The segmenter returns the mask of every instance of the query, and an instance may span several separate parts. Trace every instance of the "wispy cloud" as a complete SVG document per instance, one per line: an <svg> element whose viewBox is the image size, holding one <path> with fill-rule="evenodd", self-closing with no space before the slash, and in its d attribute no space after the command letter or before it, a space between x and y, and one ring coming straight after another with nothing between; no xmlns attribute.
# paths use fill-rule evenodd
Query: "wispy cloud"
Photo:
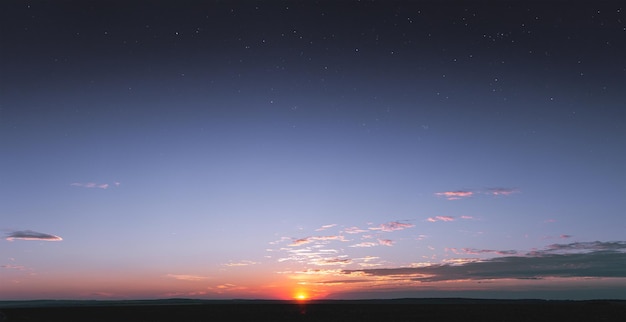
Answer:
<svg viewBox="0 0 626 322"><path fill-rule="evenodd" d="M310 261L310 264L318 266L336 266L334 265L344 266L352 263L352 260L348 258L336 257L332 258L317 258Z"/></svg>
<svg viewBox="0 0 626 322"><path fill-rule="evenodd" d="M397 221L394 221L386 223L380 225L376 227L371 227L368 229L373 230L378 230L386 232L390 232L399 230L403 230L409 228L414 227L414 225L409 223L405 223Z"/></svg>
<svg viewBox="0 0 626 322"><path fill-rule="evenodd" d="M626 269L622 266L626 259L626 242L597 242L558 244L550 245L543 251L529 253L522 256L512 256L498 257L486 260L466 259L450 262L453 264L436 264L417 267L384 268L352 270L343 270L343 274L351 276L372 277L391 277L413 281L426 282L464 280L506 279L539 279L553 277L626 277ZM463 250L472 253L498 252L504 254L513 254L517 251L502 251L467 249Z"/></svg>
<svg viewBox="0 0 626 322"><path fill-rule="evenodd" d="M12 265L9 264L5 265L0 265L0 268L9 269L21 270L25 270L26 268L25 266L17 265Z"/></svg>
<svg viewBox="0 0 626 322"><path fill-rule="evenodd" d="M362 242L357 244L351 245L348 247L359 248L363 248L374 247L379 245L379 243L375 242Z"/></svg>
<svg viewBox="0 0 626 322"><path fill-rule="evenodd" d="M289 241L293 239L289 237L282 237L278 240L277 240L269 242L270 245L276 245L282 243L286 241Z"/></svg>
<svg viewBox="0 0 626 322"><path fill-rule="evenodd" d="M393 246L394 241L389 239L378 239L378 243L379 241L380 245L389 246Z"/></svg>
<svg viewBox="0 0 626 322"><path fill-rule="evenodd" d="M501 195L507 196L508 195L519 192L519 190L514 188L490 188L486 190L486 192L487 194L496 195L496 196Z"/></svg>
<svg viewBox="0 0 626 322"><path fill-rule="evenodd" d="M70 184L70 186L80 187L87 188L91 188L108 189L111 185L107 183L97 183L91 182L83 183L75 182ZM119 182L114 182L114 187L119 187L121 183Z"/></svg>
<svg viewBox="0 0 626 322"><path fill-rule="evenodd" d="M339 241L347 241L343 235L334 235L332 236L312 236L299 239L296 240L291 244L288 246L298 246L318 241L330 241L334 240Z"/></svg>
<svg viewBox="0 0 626 322"><path fill-rule="evenodd" d="M349 247L358 248L366 248L373 247L381 245L388 246L393 246L393 240L387 239L378 239L377 242L363 242L349 246Z"/></svg>
<svg viewBox="0 0 626 322"><path fill-rule="evenodd" d="M223 266L232 267L240 267L254 265L259 263L257 262L246 260L241 260L243 261L235 262L231 262L224 264L223 265Z"/></svg>
<svg viewBox="0 0 626 322"><path fill-rule="evenodd" d="M329 225L324 225L317 229L315 230L317 231L321 231L337 226L336 224L327 224Z"/></svg>
<svg viewBox="0 0 626 322"><path fill-rule="evenodd" d="M356 234L361 233L369 231L367 230L361 229L357 227L351 227L344 229L343 232L349 234Z"/></svg>
<svg viewBox="0 0 626 322"><path fill-rule="evenodd" d="M455 191L450 191L438 192L434 194L441 197L444 197L449 200L455 200L463 198L471 197L474 193L475 192L464 190L459 190Z"/></svg>
<svg viewBox="0 0 626 322"><path fill-rule="evenodd" d="M427 218L427 221L432 222L442 221L447 222L455 221L455 218L451 216L434 216L436 217L431 217Z"/></svg>
<svg viewBox="0 0 626 322"><path fill-rule="evenodd" d="M55 235L37 232L30 230L26 230L22 231L15 231L10 233L6 235L6 240L12 241L17 239L22 240L29 240L52 241L59 241L64 240L60 237Z"/></svg>
<svg viewBox="0 0 626 322"><path fill-rule="evenodd" d="M462 248L462 251L467 254L472 254L476 255L481 254L486 254L490 253L500 255L513 255L518 254L518 251L514 250L498 250L484 249L466 248Z"/></svg>
<svg viewBox="0 0 626 322"><path fill-rule="evenodd" d="M471 197L477 194L482 194L496 196L507 196L519 192L519 190L515 188L511 188L497 187L499 188L476 189L436 192L435 195L441 197L445 198L448 200L456 200Z"/></svg>
<svg viewBox="0 0 626 322"><path fill-rule="evenodd" d="M179 274L167 274L166 276L170 278L173 278L177 280L188 281L198 281L207 280L208 278L209 277L195 275Z"/></svg>

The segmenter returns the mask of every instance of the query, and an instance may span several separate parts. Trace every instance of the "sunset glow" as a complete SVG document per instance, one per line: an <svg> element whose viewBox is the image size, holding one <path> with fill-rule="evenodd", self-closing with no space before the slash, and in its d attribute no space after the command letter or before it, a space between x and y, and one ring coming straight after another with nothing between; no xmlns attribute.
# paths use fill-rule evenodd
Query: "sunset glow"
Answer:
<svg viewBox="0 0 626 322"><path fill-rule="evenodd" d="M536 298L553 299L626 298L625 174L626 154L626 7L617 1L580 1L570 5L555 1L409 1L86 1L0 1L0 300L43 299L273 299L295 301L413 297Z"/></svg>

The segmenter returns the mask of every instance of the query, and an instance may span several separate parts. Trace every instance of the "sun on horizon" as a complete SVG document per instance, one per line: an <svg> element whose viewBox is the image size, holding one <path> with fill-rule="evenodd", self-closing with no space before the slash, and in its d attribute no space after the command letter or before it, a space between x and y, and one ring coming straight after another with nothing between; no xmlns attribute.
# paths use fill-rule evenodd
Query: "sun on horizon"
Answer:
<svg viewBox="0 0 626 322"><path fill-rule="evenodd" d="M299 291L294 294L294 299L298 301L307 301L311 298L310 297L306 292L302 291Z"/></svg>

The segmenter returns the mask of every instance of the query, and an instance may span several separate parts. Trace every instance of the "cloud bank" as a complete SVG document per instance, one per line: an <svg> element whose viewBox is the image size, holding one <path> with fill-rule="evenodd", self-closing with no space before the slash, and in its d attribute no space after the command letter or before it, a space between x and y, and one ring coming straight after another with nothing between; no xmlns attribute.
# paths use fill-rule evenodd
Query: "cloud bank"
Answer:
<svg viewBox="0 0 626 322"><path fill-rule="evenodd" d="M597 242L562 244L549 245L546 250L530 252L525 256L513 256L499 257L487 260L467 262L459 265L449 264L436 264L418 267L382 268L373 269L347 270L342 271L342 274L373 277L390 277L412 281L429 282L463 280L516 279L541 279L553 277L578 277L582 278L595 277L626 277L626 242L622 241L614 242ZM492 250L481 250L467 249L467 253L475 253L496 252ZM561 253L573 250L577 252L571 253ZM514 250L501 253L514 253Z"/></svg>
<svg viewBox="0 0 626 322"><path fill-rule="evenodd" d="M37 232L29 230L22 231L15 231L6 235L6 240L11 241L18 239L19 240L30 240L53 241L59 241L64 240L60 237L55 235Z"/></svg>

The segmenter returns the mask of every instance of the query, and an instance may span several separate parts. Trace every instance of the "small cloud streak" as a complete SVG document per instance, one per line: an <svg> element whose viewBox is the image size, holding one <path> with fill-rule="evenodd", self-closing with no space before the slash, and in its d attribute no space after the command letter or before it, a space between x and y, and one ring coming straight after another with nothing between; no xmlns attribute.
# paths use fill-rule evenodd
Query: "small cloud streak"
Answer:
<svg viewBox="0 0 626 322"><path fill-rule="evenodd" d="M84 183L75 182L70 184L70 186L80 187L87 188L92 188L107 189L111 186L107 183L96 183L92 182ZM120 186L120 182L116 182L114 183L115 187L119 187Z"/></svg>
<svg viewBox="0 0 626 322"><path fill-rule="evenodd" d="M52 241L59 241L64 240L60 237L55 235L37 232L30 230L26 230L22 231L15 231L10 233L6 236L6 240L11 241L18 239L19 240L29 240Z"/></svg>
<svg viewBox="0 0 626 322"><path fill-rule="evenodd" d="M511 188L491 188L487 189L486 193L489 194L496 196L502 195L505 196L511 195L511 194L519 192L519 190Z"/></svg>
<svg viewBox="0 0 626 322"><path fill-rule="evenodd" d="M463 248L462 251L467 254L479 255L480 254L491 253L499 255L513 255L518 254L518 252L514 250L501 250L481 249L467 248Z"/></svg>
<svg viewBox="0 0 626 322"><path fill-rule="evenodd" d="M377 227L371 227L368 229L373 230L379 230L385 232L389 232L407 229L408 228L414 227L414 225L413 224L398 222L400 221L392 221L394 222L390 222L382 224Z"/></svg>
<svg viewBox="0 0 626 322"><path fill-rule="evenodd" d="M445 197L448 200L455 200L470 197L475 193L471 191L457 190L459 191L452 191L438 192L434 194L441 197Z"/></svg>
<svg viewBox="0 0 626 322"><path fill-rule="evenodd" d="M241 260L243 261L235 262L230 262L222 265L229 267L240 267L254 265L259 263L257 262L246 260Z"/></svg>
<svg viewBox="0 0 626 322"><path fill-rule="evenodd" d="M207 280L208 278L209 277L193 275L179 274L167 274L166 276L170 278L173 278L177 280L188 281L198 281Z"/></svg>
<svg viewBox="0 0 626 322"><path fill-rule="evenodd" d="M17 265L12 265L9 264L5 265L0 265L0 268L9 269L21 270L20 271L27 269L26 268L25 266Z"/></svg>
<svg viewBox="0 0 626 322"><path fill-rule="evenodd" d="M432 222L442 221L447 222L455 221L455 218L451 216L437 216L433 217L429 217L427 220L427 221Z"/></svg>
<svg viewBox="0 0 626 322"><path fill-rule="evenodd" d="M349 247L356 248L364 248L375 247L380 245L389 246L393 246L394 242L393 240L387 239L378 239L378 241L376 242L363 242L349 246Z"/></svg>
<svg viewBox="0 0 626 322"><path fill-rule="evenodd" d="M362 243L355 244L348 247L359 248L363 248L374 247L379 245L379 243L373 242L360 242Z"/></svg>
<svg viewBox="0 0 626 322"><path fill-rule="evenodd" d="M344 229L343 232L349 234L356 234L360 233L367 232L367 230L364 230L357 227L351 227Z"/></svg>
<svg viewBox="0 0 626 322"><path fill-rule="evenodd" d="M288 245L291 246L298 246L311 243L318 241L328 241L332 240L343 241L348 241L341 235L336 235L334 236L315 236L307 237L295 240L292 244Z"/></svg>
<svg viewBox="0 0 626 322"><path fill-rule="evenodd" d="M507 188L500 187L496 188L491 188L480 190L460 190L452 191L436 192L435 195L437 196L446 198L448 200L456 200L471 197L476 194L484 194L494 196L507 196L519 192L519 190L514 188Z"/></svg>
<svg viewBox="0 0 626 322"><path fill-rule="evenodd" d="M326 230L333 227L338 226L335 224L331 224L327 225L324 225L314 231L321 231Z"/></svg>

